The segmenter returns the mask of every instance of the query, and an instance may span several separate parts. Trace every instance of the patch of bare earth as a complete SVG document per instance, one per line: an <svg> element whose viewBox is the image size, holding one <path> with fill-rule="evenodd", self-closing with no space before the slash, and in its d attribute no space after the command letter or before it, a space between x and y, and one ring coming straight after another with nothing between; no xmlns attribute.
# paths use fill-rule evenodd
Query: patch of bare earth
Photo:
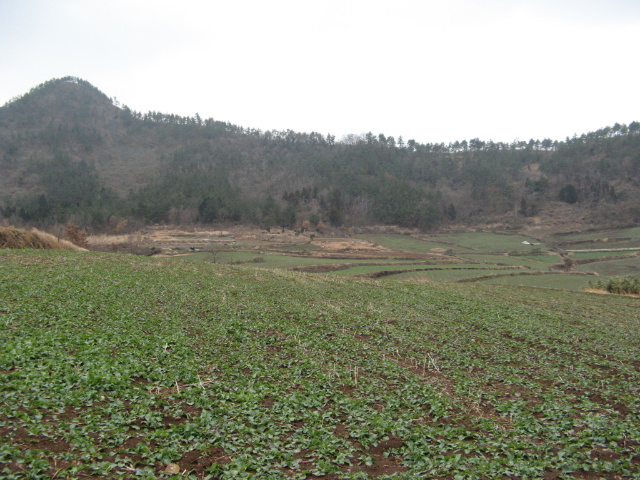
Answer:
<svg viewBox="0 0 640 480"><path fill-rule="evenodd" d="M456 259L440 252L422 253L390 249L366 240L348 237L325 236L317 233L306 232L301 234L290 230L267 231L248 227L238 227L222 230L188 230L167 226L155 226L126 235L92 235L87 239L90 248L97 250L106 250L136 253L152 251L159 256L170 256L200 251L213 251L229 247L262 250L289 255L300 255L308 258L362 259L376 260L393 258L434 263L455 263ZM299 251L290 247L300 247Z"/></svg>
<svg viewBox="0 0 640 480"><path fill-rule="evenodd" d="M350 473L365 472L373 478L383 475L392 475L395 473L405 473L408 469L402 465L402 458L390 454L391 451L401 448L404 444L402 439L391 434L388 439L382 441L366 450L363 451L363 456L368 457L368 461L364 463L343 468L343 473ZM362 450L362 446L359 441L350 437L349 433L344 424L341 423L336 426L335 435L345 439L351 443L357 450ZM338 478L336 477L328 476L325 478Z"/></svg>
<svg viewBox="0 0 640 480"><path fill-rule="evenodd" d="M208 468L215 464L220 465L225 465L231 462L231 458L222 448L214 448L206 452L196 449L186 452L177 463L179 465L181 472L189 473L204 474Z"/></svg>

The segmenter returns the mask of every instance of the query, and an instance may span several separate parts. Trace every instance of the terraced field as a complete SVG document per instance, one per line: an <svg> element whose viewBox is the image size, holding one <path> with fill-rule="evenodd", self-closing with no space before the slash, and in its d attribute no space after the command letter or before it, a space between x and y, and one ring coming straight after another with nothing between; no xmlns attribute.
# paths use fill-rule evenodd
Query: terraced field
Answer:
<svg viewBox="0 0 640 480"><path fill-rule="evenodd" d="M4 478L38 478L389 479L640 478L640 303L634 298L476 283L393 282L336 275L314 275L283 270L84 252L0 251L0 475Z"/></svg>
<svg viewBox="0 0 640 480"><path fill-rule="evenodd" d="M130 242L146 244L146 248L181 261L247 265L263 269L281 269L333 275L427 282L478 282L583 291L593 283L613 277L640 275L640 228L586 233L557 234L542 238L502 232L434 233L428 234L407 231L386 233L363 233L333 237L307 232L280 231L271 232L242 228L232 231L184 232L156 226L130 237ZM111 240L104 237L97 239L104 250Z"/></svg>

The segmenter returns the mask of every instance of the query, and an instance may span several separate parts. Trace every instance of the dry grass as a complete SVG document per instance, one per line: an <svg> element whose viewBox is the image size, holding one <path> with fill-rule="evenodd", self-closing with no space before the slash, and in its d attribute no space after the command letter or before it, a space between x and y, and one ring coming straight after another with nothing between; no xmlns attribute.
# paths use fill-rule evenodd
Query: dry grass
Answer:
<svg viewBox="0 0 640 480"><path fill-rule="evenodd" d="M585 292L598 294L607 295L622 295L630 297L639 298L640 298L640 295L632 294L616 294L609 291L605 289L601 289L592 287L584 290Z"/></svg>
<svg viewBox="0 0 640 480"><path fill-rule="evenodd" d="M0 248L25 248L70 250L81 251L86 251L86 249L77 246L66 240L59 239L55 236L38 230L34 228L27 230L11 227L0 227Z"/></svg>

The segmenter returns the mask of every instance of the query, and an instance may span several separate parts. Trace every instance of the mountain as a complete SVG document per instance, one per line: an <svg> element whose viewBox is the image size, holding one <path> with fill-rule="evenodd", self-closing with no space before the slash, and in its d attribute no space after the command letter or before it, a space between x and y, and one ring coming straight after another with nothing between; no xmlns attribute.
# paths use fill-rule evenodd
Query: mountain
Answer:
<svg viewBox="0 0 640 480"><path fill-rule="evenodd" d="M619 124L559 142L548 139L499 143L474 139L442 144L422 144L379 134L349 135L338 141L330 134L254 130L215 120L151 112L143 114L120 105L86 81L70 77L48 81L0 108L0 216L10 223L42 225L68 221L105 230L121 224L242 222L271 226L292 226L393 224L424 230L458 225L473 226L494 223L513 228L550 223L559 229L608 227L640 222L640 123Z"/></svg>

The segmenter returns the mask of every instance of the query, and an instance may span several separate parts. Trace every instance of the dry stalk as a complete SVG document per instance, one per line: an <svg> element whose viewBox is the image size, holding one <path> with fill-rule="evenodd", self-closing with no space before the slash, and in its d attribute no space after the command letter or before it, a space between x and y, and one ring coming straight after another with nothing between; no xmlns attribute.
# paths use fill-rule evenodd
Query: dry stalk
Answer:
<svg viewBox="0 0 640 480"><path fill-rule="evenodd" d="M430 361L431 364L435 370L439 373L440 373L440 370L436 364L435 361L431 355L432 354L428 354Z"/></svg>

